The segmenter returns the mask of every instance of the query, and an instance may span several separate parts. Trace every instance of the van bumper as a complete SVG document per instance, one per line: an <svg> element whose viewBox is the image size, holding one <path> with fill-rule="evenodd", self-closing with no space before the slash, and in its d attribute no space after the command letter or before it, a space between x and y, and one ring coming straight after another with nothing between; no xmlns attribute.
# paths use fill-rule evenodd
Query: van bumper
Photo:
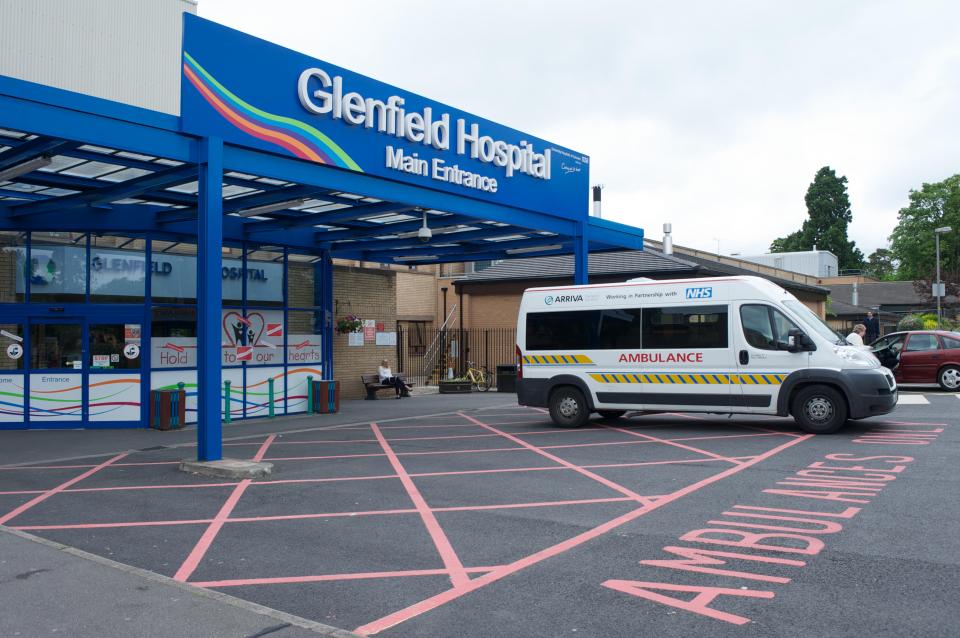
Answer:
<svg viewBox="0 0 960 638"><path fill-rule="evenodd" d="M889 413L896 407L898 399L898 389L892 375L887 369L881 369L846 371L848 386L847 398L849 402L850 411L849 418L857 419Z"/></svg>
<svg viewBox="0 0 960 638"><path fill-rule="evenodd" d="M551 381L548 379L522 378L517 380L517 388L518 404L531 407L547 407L547 402L551 385Z"/></svg>

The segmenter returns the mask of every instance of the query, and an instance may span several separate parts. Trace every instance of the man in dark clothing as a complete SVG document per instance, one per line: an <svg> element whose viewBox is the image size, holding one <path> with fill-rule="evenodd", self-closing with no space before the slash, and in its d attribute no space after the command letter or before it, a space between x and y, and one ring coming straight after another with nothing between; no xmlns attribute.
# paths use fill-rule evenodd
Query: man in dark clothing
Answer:
<svg viewBox="0 0 960 638"><path fill-rule="evenodd" d="M872 312L868 311L866 318L863 322L866 328L865 343L869 344L879 338L880 334L879 320Z"/></svg>

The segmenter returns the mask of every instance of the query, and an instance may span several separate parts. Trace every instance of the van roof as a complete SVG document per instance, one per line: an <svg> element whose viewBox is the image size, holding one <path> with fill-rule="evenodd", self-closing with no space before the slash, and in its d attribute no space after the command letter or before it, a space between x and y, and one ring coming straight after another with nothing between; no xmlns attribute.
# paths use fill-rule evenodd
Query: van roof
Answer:
<svg viewBox="0 0 960 638"><path fill-rule="evenodd" d="M774 283L761 277L753 276L727 276L723 277L668 279L646 281L609 283L565 286L543 287L526 288L525 292L568 290L597 289L620 287L651 286L677 284L700 283L741 283L764 288L781 288Z"/></svg>

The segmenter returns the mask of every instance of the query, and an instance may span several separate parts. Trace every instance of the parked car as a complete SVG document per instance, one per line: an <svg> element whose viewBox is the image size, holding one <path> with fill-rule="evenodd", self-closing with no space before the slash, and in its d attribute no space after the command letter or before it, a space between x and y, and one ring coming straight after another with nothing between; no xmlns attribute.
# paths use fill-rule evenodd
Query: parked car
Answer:
<svg viewBox="0 0 960 638"><path fill-rule="evenodd" d="M884 366L892 370L898 383L938 383L945 391L960 391L960 334L952 332L935 330L893 332L871 343L871 349Z"/></svg>

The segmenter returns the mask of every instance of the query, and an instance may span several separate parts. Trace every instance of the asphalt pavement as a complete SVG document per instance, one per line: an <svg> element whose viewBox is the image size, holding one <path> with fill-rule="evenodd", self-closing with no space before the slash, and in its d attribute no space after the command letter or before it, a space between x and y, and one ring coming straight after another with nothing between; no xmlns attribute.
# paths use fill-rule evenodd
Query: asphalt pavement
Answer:
<svg viewBox="0 0 960 638"><path fill-rule="evenodd" d="M517 406L492 393L452 407L428 396L411 403L421 414L397 413L392 402L369 402L361 418L330 424L280 422L227 443L230 455L274 462L275 476L255 481L216 481L175 471L187 448L102 447L100 456L65 462L48 461L0 470L0 521L15 530L59 543L154 574L167 586L228 595L290 616L257 618L222 635L268 635L256 631L317 631L310 621L369 635L407 637L570 636L955 636L960 596L960 530L958 396L921 389L906 391L895 413L854 423L833 436L804 436L789 419L678 414L633 416L573 430L554 429L543 412ZM27 559L4 568L0 581L37 588L18 600L40 597L64 615L83 604L75 635L101 635L97 619L112 632L133 617L70 592L102 578L81 566L55 580L42 561ZM161 597L137 608L147 618L167 618L176 607ZM192 597L185 610L218 628L218 612L194 609ZM159 635L147 621L123 635ZM15 604L15 618L30 619L31 608ZM56 459L30 449L29 458Z"/></svg>

